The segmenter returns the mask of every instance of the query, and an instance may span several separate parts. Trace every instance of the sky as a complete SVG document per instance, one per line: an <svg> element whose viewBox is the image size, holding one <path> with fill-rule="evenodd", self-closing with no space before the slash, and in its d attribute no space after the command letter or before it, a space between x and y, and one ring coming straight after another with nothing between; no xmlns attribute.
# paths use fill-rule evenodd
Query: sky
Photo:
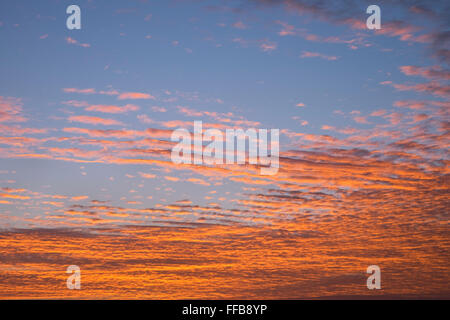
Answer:
<svg viewBox="0 0 450 320"><path fill-rule="evenodd" d="M343 298L449 298L449 259L450 28L448 1L376 1L381 10L381 30L366 28L368 1L253 0L225 1L134 1L19 1L0 2L0 244L0 298L159 299L275 299ZM175 164L171 157L173 131L182 127L192 132L194 121L202 121L204 129L279 129L279 171L273 175L261 175L259 164ZM66 268L71 265L80 266L82 290L68 290ZM81 8L81 29L68 30L66 7L74 4ZM381 270L381 290L368 290L366 268L377 264Z"/></svg>

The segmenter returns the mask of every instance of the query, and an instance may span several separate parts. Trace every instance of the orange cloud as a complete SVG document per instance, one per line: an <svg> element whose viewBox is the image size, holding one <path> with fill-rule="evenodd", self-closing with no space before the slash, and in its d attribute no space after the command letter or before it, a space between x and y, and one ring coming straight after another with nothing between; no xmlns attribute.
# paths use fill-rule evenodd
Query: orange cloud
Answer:
<svg viewBox="0 0 450 320"><path fill-rule="evenodd" d="M188 179L187 180L187 181L192 182L192 183L201 185L208 186L211 184L202 179L194 178L190 178Z"/></svg>
<svg viewBox="0 0 450 320"><path fill-rule="evenodd" d="M141 177L148 179L152 179L156 178L156 175L154 174L144 173L142 172L138 172Z"/></svg>
<svg viewBox="0 0 450 320"><path fill-rule="evenodd" d="M180 180L180 179L176 177L166 176L164 178L169 181L171 181L175 182Z"/></svg>

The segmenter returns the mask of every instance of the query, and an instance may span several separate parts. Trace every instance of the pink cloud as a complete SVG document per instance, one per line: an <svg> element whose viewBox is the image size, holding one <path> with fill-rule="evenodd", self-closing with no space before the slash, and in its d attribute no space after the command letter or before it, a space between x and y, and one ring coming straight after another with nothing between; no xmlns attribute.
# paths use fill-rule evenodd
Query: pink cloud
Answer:
<svg viewBox="0 0 450 320"><path fill-rule="evenodd" d="M383 23L382 28L378 30L375 30L375 34L381 35L385 35L391 37L399 37L401 41L406 41L425 42L426 38L425 36L414 37L414 33L420 30L420 28L406 23L402 21L390 21L392 22ZM352 29L363 30L368 29L364 20L360 19L349 18L349 19L342 20L343 23L349 25Z"/></svg>
<svg viewBox="0 0 450 320"><path fill-rule="evenodd" d="M46 128L23 128L19 126L14 126L0 125L0 133L11 135L15 135L34 134L41 134L46 133L50 130ZM0 117L0 123L1 121L1 115Z"/></svg>
<svg viewBox="0 0 450 320"><path fill-rule="evenodd" d="M117 138L125 138L129 139L139 137L150 137L154 139L159 138L163 138L167 139L170 138L173 131L172 130L160 129L149 128L143 131L135 130L117 130L109 129L105 130L101 129L96 129L78 128L71 127L67 128L63 128L63 131L68 133L85 134L92 137Z"/></svg>
<svg viewBox="0 0 450 320"><path fill-rule="evenodd" d="M442 67L438 66L433 66L428 68L424 67L419 67L408 65L410 66L401 66L400 69L405 75L412 76L421 76L428 79L449 80L450 80L450 71L446 70L443 70Z"/></svg>
<svg viewBox="0 0 450 320"><path fill-rule="evenodd" d="M119 100L132 99L155 99L155 97L149 94L136 92L124 92L126 93L121 93L118 98Z"/></svg>
<svg viewBox="0 0 450 320"><path fill-rule="evenodd" d="M400 101L396 101L394 104L394 106L399 107L407 107L407 108L419 110L420 109L424 109L425 105L426 105L425 103L421 101L407 100L402 100Z"/></svg>
<svg viewBox="0 0 450 320"><path fill-rule="evenodd" d="M81 43L74 39L70 37L67 37L66 40L67 43L70 44L71 44L87 48L88 47L92 46L91 45L87 43Z"/></svg>
<svg viewBox="0 0 450 320"><path fill-rule="evenodd" d="M378 117L384 115L386 112L386 110L384 110L380 109L382 110L377 110L372 112L370 115L370 116L374 117Z"/></svg>
<svg viewBox="0 0 450 320"><path fill-rule="evenodd" d="M106 119L98 117L88 116L72 116L67 119L71 122L79 122L88 124L99 125L122 125L122 123L118 121L111 119Z"/></svg>
<svg viewBox="0 0 450 320"><path fill-rule="evenodd" d="M154 119L153 121L151 118L144 114L140 115L137 116L137 117L139 121L143 123L148 124L154 123Z"/></svg>
<svg viewBox="0 0 450 320"><path fill-rule="evenodd" d="M353 118L355 122L362 124L366 124L370 123L368 122L366 117L360 116L356 117Z"/></svg>
<svg viewBox="0 0 450 320"><path fill-rule="evenodd" d="M413 36L414 33L420 29L417 26L409 25L401 21L391 21L393 22L384 23L382 28L378 30L376 30L376 34L380 34L385 35L392 37L398 37L403 41L414 41L415 38Z"/></svg>
<svg viewBox="0 0 450 320"><path fill-rule="evenodd" d="M22 104L21 99L9 97L4 97L0 96L0 122L25 122L27 119L21 115L22 109Z"/></svg>
<svg viewBox="0 0 450 320"><path fill-rule="evenodd" d="M163 107L155 106L154 105L151 109L153 110L151 111L158 112L165 112L168 110Z"/></svg>
<svg viewBox="0 0 450 320"><path fill-rule="evenodd" d="M105 138L105 137L120 138L128 138L128 139L147 135L145 131L125 130L110 130L92 129L80 128L76 128L70 127L72 128L63 128L63 131L67 133L85 134L91 137L96 137L96 138L100 137Z"/></svg>
<svg viewBox="0 0 450 320"><path fill-rule="evenodd" d="M194 117L198 117L203 116L203 113L186 107L181 106L177 106L178 111L183 114L189 116Z"/></svg>
<svg viewBox="0 0 450 320"><path fill-rule="evenodd" d="M398 125L401 121L403 117L403 114L396 112L389 114L384 116L384 118L388 119L392 125Z"/></svg>
<svg viewBox="0 0 450 320"><path fill-rule="evenodd" d="M237 22L235 22L232 26L235 28L242 29L246 29L247 27L243 22L239 21Z"/></svg>
<svg viewBox="0 0 450 320"><path fill-rule="evenodd" d="M156 178L156 175L154 174L145 173L141 172L138 172L141 177L147 179L152 179Z"/></svg>
<svg viewBox="0 0 450 320"><path fill-rule="evenodd" d="M265 41L267 42L263 42L260 46L261 50L265 52L269 52L275 50L277 48L277 44L273 42Z"/></svg>
<svg viewBox="0 0 450 320"><path fill-rule="evenodd" d="M450 86L442 85L435 81L431 81L433 82L411 85L401 84L392 84L392 86L396 89L400 91L412 91L428 93L439 96L445 97L449 97L450 95Z"/></svg>
<svg viewBox="0 0 450 320"><path fill-rule="evenodd" d="M413 123L419 122L425 120L429 118L429 116L425 114L418 114L413 116Z"/></svg>
<svg viewBox="0 0 450 320"><path fill-rule="evenodd" d="M300 58L313 58L317 57L323 59L331 61L337 60L339 58L336 56L331 56L315 52L303 51L302 56L301 54Z"/></svg>
<svg viewBox="0 0 450 320"><path fill-rule="evenodd" d="M103 90L99 92L99 94L108 95L117 95L120 93L116 90L112 90L104 91Z"/></svg>
<svg viewBox="0 0 450 320"><path fill-rule="evenodd" d="M401 101L396 101L393 106L400 107L405 107L414 110L420 110L424 109L428 106L436 106L446 108L450 108L450 104L449 102L437 101L427 101L407 100L399 100Z"/></svg>
<svg viewBox="0 0 450 320"><path fill-rule="evenodd" d="M277 33L281 36L296 35L295 28L295 27L286 23L279 21L276 22L284 27L283 28L283 29Z"/></svg>
<svg viewBox="0 0 450 320"><path fill-rule="evenodd" d="M380 82L380 84L385 85L390 85L399 91L414 91L420 93L427 93L443 97L450 97L450 86L441 84L437 81L432 81L427 83L413 84L399 84L393 83L389 81Z"/></svg>
<svg viewBox="0 0 450 320"><path fill-rule="evenodd" d="M95 89L91 88L84 89L72 88L63 88L63 91L67 93L73 93L88 94L92 94L96 93Z"/></svg>
<svg viewBox="0 0 450 320"><path fill-rule="evenodd" d="M90 105L85 101L71 100L70 100L68 101L63 101L62 104L77 107L86 107Z"/></svg>
<svg viewBox="0 0 450 320"><path fill-rule="evenodd" d="M125 113L129 111L135 111L139 110L139 107L135 105L129 104L126 105L121 107L122 106L110 105L91 105L84 110L89 111L93 111L105 113L110 113L114 114Z"/></svg>

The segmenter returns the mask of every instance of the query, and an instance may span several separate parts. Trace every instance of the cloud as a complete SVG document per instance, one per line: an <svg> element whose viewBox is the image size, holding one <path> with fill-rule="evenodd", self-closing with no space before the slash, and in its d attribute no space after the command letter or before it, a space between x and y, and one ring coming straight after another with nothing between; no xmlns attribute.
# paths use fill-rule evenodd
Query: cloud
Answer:
<svg viewBox="0 0 450 320"><path fill-rule="evenodd" d="M413 4L407 1L383 1L379 3L385 12L389 10L403 13L403 20L398 19L389 21L383 20L381 29L372 31L366 34L362 33L362 37L366 38L372 35L381 35L398 38L402 41L428 43L428 48L432 56L447 63L450 63L450 51L448 48L450 41L450 31L448 31L448 4L444 1L435 1L431 2L420 1ZM361 7L361 3L356 0L344 1L339 2L332 6L325 1L318 2L313 0L288 0L284 1L272 0L252 0L243 2L249 5L247 9L256 7L262 8L278 6L284 7L287 11L301 15L309 15L326 22L338 25L346 25L358 31L367 31L364 12ZM278 33L283 36L298 34L311 41L317 41L321 38L314 35L301 34L291 26L285 23L280 23L284 28ZM410 24L409 21L421 21L428 19L426 29L424 24L416 25ZM421 15L420 19L417 19L417 15ZM356 46L351 45L352 49Z"/></svg>
<svg viewBox="0 0 450 320"><path fill-rule="evenodd" d="M362 116L358 116L353 118L355 122L362 124L366 124L370 123L368 122L366 117Z"/></svg>
<svg viewBox="0 0 450 320"><path fill-rule="evenodd" d="M71 196L71 201L78 201L85 200L89 198L89 196L73 196L72 198Z"/></svg>
<svg viewBox="0 0 450 320"><path fill-rule="evenodd" d="M234 23L231 25L235 28L240 29L247 29L247 27L242 21L238 21Z"/></svg>
<svg viewBox="0 0 450 320"><path fill-rule="evenodd" d="M449 47L450 43L450 31L446 30L439 30L429 34L430 42L431 42L430 49L431 53L432 51L432 56L450 65L450 51ZM448 28L448 24L444 25Z"/></svg>
<svg viewBox="0 0 450 320"><path fill-rule="evenodd" d="M277 33L281 36L296 35L297 33L294 26L281 21L277 21L275 22L283 26L283 29Z"/></svg>
<svg viewBox="0 0 450 320"><path fill-rule="evenodd" d="M194 117L200 117L204 115L204 113L199 111L194 110L186 107L181 106L177 106L178 111L183 114L187 116Z"/></svg>
<svg viewBox="0 0 450 320"><path fill-rule="evenodd" d="M332 61L337 60L338 58L337 56L333 56L327 55L320 53L315 52L303 51L301 55L300 54L300 58L316 58L316 57L327 60Z"/></svg>
<svg viewBox="0 0 450 320"><path fill-rule="evenodd" d="M117 95L120 93L116 90L112 89L108 90L102 90L98 92L100 94L113 96L111 95Z"/></svg>
<svg viewBox="0 0 450 320"><path fill-rule="evenodd" d="M75 45L87 48L89 48L91 45L87 43L81 43L74 39L70 37L66 37L66 41L68 44Z"/></svg>
<svg viewBox="0 0 450 320"><path fill-rule="evenodd" d="M140 137L163 138L169 139L173 131L171 130L150 128L141 131L137 130L121 130L107 129L105 130L101 129L97 129L77 128L73 127L71 128L63 128L63 131L68 133L85 134L92 137L113 138L123 138L130 139ZM107 143L107 141L102 141L102 143Z"/></svg>
<svg viewBox="0 0 450 320"><path fill-rule="evenodd" d="M450 102L436 101L424 100L426 101L412 100L399 100L401 101L396 101L394 102L394 106L399 107L404 107L409 108L413 110L422 110L431 107L435 106L440 107L449 108L450 106Z"/></svg>
<svg viewBox="0 0 450 320"><path fill-rule="evenodd" d="M167 112L167 109L163 107L155 106L151 107L152 111L155 112Z"/></svg>
<svg viewBox="0 0 450 320"><path fill-rule="evenodd" d="M410 66L401 66L400 69L405 75L412 76L420 76L428 79L443 80L450 80L450 72L449 70L445 70L440 66L433 66L428 68L424 67L420 67L412 66L408 65Z"/></svg>
<svg viewBox="0 0 450 320"><path fill-rule="evenodd" d="M393 87L399 91L413 91L421 93L425 93L432 94L437 96L446 97L450 97L450 86L446 85L441 85L439 82L434 81L427 83L415 84L411 85L407 84L392 84Z"/></svg>
<svg viewBox="0 0 450 320"><path fill-rule="evenodd" d="M125 113L131 111L135 111L139 110L139 107L135 105L129 104L128 104L124 106L108 105L91 105L84 110L89 111L93 111L105 113L109 113L116 114Z"/></svg>
<svg viewBox="0 0 450 320"><path fill-rule="evenodd" d="M141 172L138 172L141 177L147 179L152 179L156 178L156 175L154 174L145 173Z"/></svg>
<svg viewBox="0 0 450 320"><path fill-rule="evenodd" d="M72 100L68 100L70 101L63 101L62 104L77 107L87 107L89 106L88 102L84 101Z"/></svg>
<svg viewBox="0 0 450 320"><path fill-rule="evenodd" d="M73 122L79 122L88 124L99 125L121 125L123 124L119 121L111 119L107 119L98 117L88 116L72 116L68 118L68 121Z"/></svg>
<svg viewBox="0 0 450 320"><path fill-rule="evenodd" d="M22 102L20 98L6 97L0 96L0 122L24 122L28 120L22 115Z"/></svg>
<svg viewBox="0 0 450 320"><path fill-rule="evenodd" d="M164 178L169 181L171 181L176 182L180 180L179 178L170 176L165 176Z"/></svg>
<svg viewBox="0 0 450 320"><path fill-rule="evenodd" d="M384 115L385 113L386 115L386 110L380 109L382 110L376 110L371 113L370 116L375 117L379 117Z"/></svg>
<svg viewBox="0 0 450 320"><path fill-rule="evenodd" d="M0 197L4 198L13 199L26 200L31 198L28 196L24 196L15 194L7 193L0 193Z"/></svg>
<svg viewBox="0 0 450 320"><path fill-rule="evenodd" d="M137 99L155 99L155 97L151 95L146 93L132 92L124 92L126 93L121 93L118 97L119 100L132 99L130 100Z"/></svg>
<svg viewBox="0 0 450 320"><path fill-rule="evenodd" d="M142 115L138 115L137 117L139 121L146 124L150 124L155 123L155 121L146 115L144 114L140 114Z"/></svg>
<svg viewBox="0 0 450 320"><path fill-rule="evenodd" d="M187 181L190 182L194 183L195 184L207 186L211 186L209 185L211 184L202 179L196 178L188 178Z"/></svg>
<svg viewBox="0 0 450 320"><path fill-rule="evenodd" d="M260 46L261 50L265 52L270 52L276 50L277 46L277 44L273 42L268 41L264 41Z"/></svg>
<svg viewBox="0 0 450 320"><path fill-rule="evenodd" d="M92 94L96 93L95 89L91 88L82 89L74 88L63 88L63 91L67 93L73 93L88 94Z"/></svg>

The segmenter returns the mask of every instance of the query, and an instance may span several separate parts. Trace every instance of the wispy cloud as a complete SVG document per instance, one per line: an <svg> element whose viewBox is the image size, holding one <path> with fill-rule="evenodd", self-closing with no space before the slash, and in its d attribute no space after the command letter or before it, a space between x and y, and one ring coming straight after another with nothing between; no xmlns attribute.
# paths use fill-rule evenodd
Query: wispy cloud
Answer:
<svg viewBox="0 0 450 320"><path fill-rule="evenodd" d="M300 58L319 58L331 61L337 60L339 58L336 56L328 55L316 52L305 51L304 50L300 56Z"/></svg>
<svg viewBox="0 0 450 320"><path fill-rule="evenodd" d="M68 44L75 45L87 48L89 48L91 45L87 43L81 43L78 41L70 37L66 37L66 41Z"/></svg>
<svg viewBox="0 0 450 320"><path fill-rule="evenodd" d="M146 93L134 92L127 92L119 94L118 98L119 100L132 99L130 100L137 99L155 99L155 97L151 95Z"/></svg>
<svg viewBox="0 0 450 320"><path fill-rule="evenodd" d="M125 113L131 111L136 111L140 109L137 105L128 104L124 106L108 105L91 105L84 110L89 111L93 111L105 113L110 113L114 114Z"/></svg>
<svg viewBox="0 0 450 320"><path fill-rule="evenodd" d="M89 124L98 125L121 125L123 124L119 121L111 119L107 119L98 117L90 116L83 116L79 115L81 116L72 116L68 118L68 121L73 122L77 122Z"/></svg>

